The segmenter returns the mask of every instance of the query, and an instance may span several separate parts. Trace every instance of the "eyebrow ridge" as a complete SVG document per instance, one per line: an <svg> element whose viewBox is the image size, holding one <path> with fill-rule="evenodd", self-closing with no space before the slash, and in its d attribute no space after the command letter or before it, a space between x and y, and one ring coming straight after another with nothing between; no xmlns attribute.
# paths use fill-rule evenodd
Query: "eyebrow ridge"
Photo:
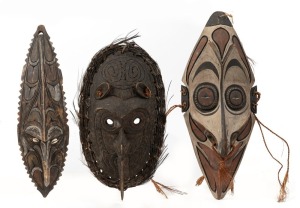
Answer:
<svg viewBox="0 0 300 208"><path fill-rule="evenodd" d="M241 64L237 59L233 59L231 60L230 60L226 67L225 76L226 76L228 69L232 67L232 66L236 66L240 67L245 75L246 76L247 76L245 72L244 68Z"/></svg>
<svg viewBox="0 0 300 208"><path fill-rule="evenodd" d="M205 62L203 63L202 63L196 71L194 76L193 79L202 71L206 69L209 69L213 71L219 80L219 75L216 67L210 62Z"/></svg>

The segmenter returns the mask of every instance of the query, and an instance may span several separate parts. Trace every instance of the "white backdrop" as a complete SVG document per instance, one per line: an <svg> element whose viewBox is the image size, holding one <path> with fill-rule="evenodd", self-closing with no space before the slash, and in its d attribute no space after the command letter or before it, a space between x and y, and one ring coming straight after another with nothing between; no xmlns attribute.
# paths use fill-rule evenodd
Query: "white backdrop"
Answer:
<svg viewBox="0 0 300 208"><path fill-rule="evenodd" d="M298 5L296 1L228 0L187 0L183 1L173 0L158 1L123 0L95 0L73 1L52 0L6 1L0 0L0 59L1 63L0 87L1 91L0 114L1 149L0 154L0 207L82 207L86 208L99 207L208 207L239 207L243 206L294 207L300 203L299 196L299 164L300 154L298 150L300 140L298 132L299 126L299 55L300 41ZM169 157L157 170L154 178L165 184L172 185L188 194L183 196L169 193L169 199L165 199L162 195L158 194L151 183L128 189L125 193L124 201L120 200L119 190L107 187L96 180L84 163L84 158L81 152L78 129L69 112L70 141L68 154L64 170L57 184L47 198L43 198L29 178L27 174L21 158L17 138L17 123L18 101L22 70L31 40L38 24L44 24L53 43L64 79L64 86L68 110L73 110L72 102L76 95L78 81L96 52L117 38L123 37L129 32L135 29L142 36L135 41L150 54L160 67L166 89L171 81L169 96L174 95L170 105L180 103L180 88L182 75L191 52L210 15L217 10L233 14L233 25L241 41L248 56L255 61L254 72L258 89L262 95L258 107L258 117L271 128L288 140L291 148L291 158L290 177L288 185L289 194L285 204L276 203L279 188L277 177L278 165L269 156L264 146L257 124L255 126L243 160L235 178L235 194L228 194L224 199L219 201L214 199L205 182L199 187L194 186L196 179L201 175L184 121L181 110L177 109L168 116L166 132ZM267 141L274 154L286 164L286 148L272 135L266 133Z"/></svg>

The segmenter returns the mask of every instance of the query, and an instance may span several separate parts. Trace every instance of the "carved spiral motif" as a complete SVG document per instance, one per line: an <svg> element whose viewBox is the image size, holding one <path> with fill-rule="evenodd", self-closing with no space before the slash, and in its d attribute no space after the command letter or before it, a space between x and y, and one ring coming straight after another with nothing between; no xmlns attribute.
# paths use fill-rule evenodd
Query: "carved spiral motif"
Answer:
<svg viewBox="0 0 300 208"><path fill-rule="evenodd" d="M105 79L112 83L120 81L122 78L123 77L122 66L120 62L112 60L104 65L102 69L102 74L104 78Z"/></svg>
<svg viewBox="0 0 300 208"><path fill-rule="evenodd" d="M123 87L131 85L144 79L144 68L148 66L147 65L143 66L143 64L136 60L125 58L117 58L119 59L114 59L102 66L102 75L105 80L115 86L119 85Z"/></svg>
<svg viewBox="0 0 300 208"><path fill-rule="evenodd" d="M125 80L129 82L134 82L139 81L144 78L143 67L140 63L132 59L130 60L128 60L125 64L125 70L126 74L125 76Z"/></svg>

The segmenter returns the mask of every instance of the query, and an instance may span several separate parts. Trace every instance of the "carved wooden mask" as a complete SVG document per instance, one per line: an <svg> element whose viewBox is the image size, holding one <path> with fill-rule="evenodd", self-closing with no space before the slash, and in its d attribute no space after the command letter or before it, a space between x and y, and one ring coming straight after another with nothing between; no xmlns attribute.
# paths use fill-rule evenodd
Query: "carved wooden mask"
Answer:
<svg viewBox="0 0 300 208"><path fill-rule="evenodd" d="M255 100L256 87L252 88L254 81L254 77L241 43L226 14L222 12L216 12L211 15L192 53L183 76L182 82L187 86L182 86L182 101L184 116L198 162L213 195L218 199L222 199L225 195L232 183L248 143L255 120L253 113L256 113L256 98Z"/></svg>
<svg viewBox="0 0 300 208"><path fill-rule="evenodd" d="M18 141L22 153L22 157L28 173L30 177L45 198L56 183L60 176L64 165L69 137L69 129L67 123L67 117L64 99L64 94L62 86L62 76L61 71L58 66L56 55L44 26L40 25L37 29L27 56L26 63L23 70L19 111L18 136Z"/></svg>
<svg viewBox="0 0 300 208"><path fill-rule="evenodd" d="M128 188L136 186L144 183L151 179L160 161L159 159L162 154L164 146L165 110L165 98L164 87L158 65L155 62L145 51L133 42L124 40L117 43L112 44L99 51L93 58L84 76L79 101L80 136L83 150L88 166L98 180L110 187L118 188L121 192L121 198L123 199L124 191Z"/></svg>

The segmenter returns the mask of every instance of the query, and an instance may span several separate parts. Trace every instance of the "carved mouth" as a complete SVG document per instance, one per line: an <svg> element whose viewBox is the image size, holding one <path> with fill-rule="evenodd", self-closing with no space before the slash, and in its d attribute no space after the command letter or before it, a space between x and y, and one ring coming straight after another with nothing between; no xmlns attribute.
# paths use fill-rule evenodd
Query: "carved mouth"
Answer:
<svg viewBox="0 0 300 208"><path fill-rule="evenodd" d="M242 142L237 145L233 147L232 151L225 157L221 157L221 156L213 147L212 149L198 142L198 146L196 146L199 159L200 159L202 168L206 179L209 186L213 194L216 199L221 199L223 198L233 182L234 176L237 171L239 165L243 156L246 146L242 146L243 144Z"/></svg>
<svg viewBox="0 0 300 208"><path fill-rule="evenodd" d="M189 120L192 132L195 137L197 142L196 149L202 171L205 176L209 186L215 198L220 199L224 197L230 186L237 171L239 165L241 161L248 142L247 138L248 138L252 130L253 122L251 115L242 126L230 136L230 149L227 145L227 139L221 139L221 142L218 143L214 135L210 132L200 123L193 119L191 115L189 115ZM218 149L217 147L221 147Z"/></svg>
<svg viewBox="0 0 300 208"><path fill-rule="evenodd" d="M59 176L60 171L57 165L55 165L48 168L48 171L43 171L41 168L37 167L33 168L31 172L31 174L32 178L36 185L38 189L42 194L45 198L47 196L49 192L53 189L53 185L54 186L56 181ZM48 177L47 175L48 173ZM47 177L49 178L46 178Z"/></svg>
<svg viewBox="0 0 300 208"><path fill-rule="evenodd" d="M45 161L41 161L34 152L30 152L27 156L24 161L27 161L27 164L28 172L33 181L37 187L37 189L41 192L44 197L46 197L51 190L52 190L54 185L55 185L61 171L60 165L56 164L50 165Z"/></svg>

